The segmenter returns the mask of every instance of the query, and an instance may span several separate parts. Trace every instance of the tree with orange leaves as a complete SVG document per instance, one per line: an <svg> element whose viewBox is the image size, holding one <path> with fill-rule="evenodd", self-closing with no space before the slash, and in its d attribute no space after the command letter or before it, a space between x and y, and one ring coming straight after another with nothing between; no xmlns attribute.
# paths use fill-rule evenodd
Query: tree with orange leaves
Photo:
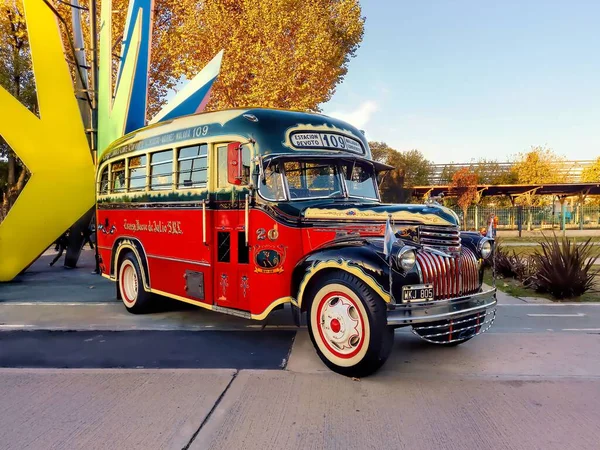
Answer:
<svg viewBox="0 0 600 450"><path fill-rule="evenodd" d="M271 0L267 2L247 0L155 0L149 83L148 118L153 117L165 103L167 95L185 78L192 79L221 49L225 50L220 76L213 86L209 110L248 106L257 106L319 111L319 105L329 100L346 73L349 60L354 57L363 36L364 22L358 0ZM0 83L34 111L36 105L35 86L28 49L28 43L22 2L18 0L0 0ZM115 44L113 70L117 70L119 49L130 0L112 0L112 40ZM71 8L67 2L52 2L64 20L60 25L65 45L65 57L73 64L74 58L67 40L71 35ZM18 161L0 137L0 157L8 156L8 189L17 185ZM87 46L86 61L91 62L89 19L89 11L82 12L83 35ZM87 1L80 1L80 5L87 6ZM76 71L71 63L73 77Z"/></svg>
<svg viewBox="0 0 600 450"><path fill-rule="evenodd" d="M221 49L225 50L220 74L212 89L212 97L207 109L212 110L236 107L253 106L319 111L319 104L328 101L347 72L347 64L355 54L363 37L364 22L358 0L272 0L265 2L250 0L155 0L150 70L148 117L152 117L163 105L169 92L184 80L193 78ZM116 44L121 41L129 0L112 0L112 39ZM69 19L70 7L62 2L57 8L65 18ZM89 43L89 30L84 19L84 38ZM114 58L113 71L118 67L118 57ZM115 55L120 52L115 44Z"/></svg>
<svg viewBox="0 0 600 450"><path fill-rule="evenodd" d="M467 213L468 207L475 203L478 199L477 185L478 185L478 175L468 168L464 167L456 172L453 176L451 185L450 192L457 197L457 203L463 212L463 227L466 227Z"/></svg>

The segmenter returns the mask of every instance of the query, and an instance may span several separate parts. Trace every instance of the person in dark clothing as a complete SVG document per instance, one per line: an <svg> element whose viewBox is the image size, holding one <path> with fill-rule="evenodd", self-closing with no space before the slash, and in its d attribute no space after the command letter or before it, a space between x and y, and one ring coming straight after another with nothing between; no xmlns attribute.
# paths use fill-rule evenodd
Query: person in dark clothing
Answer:
<svg viewBox="0 0 600 450"><path fill-rule="evenodd" d="M56 240L55 245L55 249L58 253L55 257L49 264L49 266L53 266L60 258L63 254L67 247L68 243L69 230L67 230Z"/></svg>
<svg viewBox="0 0 600 450"><path fill-rule="evenodd" d="M83 247L87 242L92 250L93 249L96 242L97 237L96 234L96 228L93 222L83 234L84 238ZM99 263L99 256L97 247L96 245L95 258L95 269L91 274L100 274Z"/></svg>
<svg viewBox="0 0 600 450"><path fill-rule="evenodd" d="M83 234L83 241L82 248L85 247L86 243L89 244L90 247L93 251L94 247L94 246L92 238L94 234L91 227L90 225L82 234Z"/></svg>

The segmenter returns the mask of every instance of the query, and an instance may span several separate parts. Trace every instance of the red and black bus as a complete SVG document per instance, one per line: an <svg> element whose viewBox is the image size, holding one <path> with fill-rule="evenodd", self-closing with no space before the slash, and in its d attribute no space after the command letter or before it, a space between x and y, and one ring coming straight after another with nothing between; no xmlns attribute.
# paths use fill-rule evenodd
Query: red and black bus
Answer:
<svg viewBox="0 0 600 450"><path fill-rule="evenodd" d="M271 109L237 109L186 116L138 130L112 143L99 160L97 176L98 245L102 275L117 282L117 294L131 313L142 313L164 296L220 312L262 321L273 310L288 304L297 325L303 312L317 353L330 368L345 375L364 376L380 368L391 351L395 327L410 326L415 334L431 343L449 346L463 343L490 327L495 317L495 289L483 290L483 261L493 253L493 240L472 232L461 232L456 214L436 203L398 205L381 203L376 179L391 168L373 160L365 135L350 124L322 115ZM393 232L391 247L384 247L384 235L388 221Z"/></svg>

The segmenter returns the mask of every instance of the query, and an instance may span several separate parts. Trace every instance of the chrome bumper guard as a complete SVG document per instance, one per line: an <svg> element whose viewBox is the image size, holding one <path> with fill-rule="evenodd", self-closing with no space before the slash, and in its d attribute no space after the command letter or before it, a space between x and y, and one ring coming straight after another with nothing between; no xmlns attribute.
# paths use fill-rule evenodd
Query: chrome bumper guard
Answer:
<svg viewBox="0 0 600 450"><path fill-rule="evenodd" d="M450 319L434 325L413 326L411 331L420 338L430 343L441 345L464 341L487 331L492 325L495 319L496 313L496 309L484 311L471 315L464 319Z"/></svg>
<svg viewBox="0 0 600 450"><path fill-rule="evenodd" d="M431 302L415 303L398 303L394 305L390 305L387 314L387 324L392 326L409 325L447 320L453 320L455 325L459 322L461 318L483 314L484 318L481 329L490 327L493 322L495 315L495 307L497 303L496 296L496 289L492 289L487 291L446 300L436 300ZM492 316L490 321L488 315Z"/></svg>

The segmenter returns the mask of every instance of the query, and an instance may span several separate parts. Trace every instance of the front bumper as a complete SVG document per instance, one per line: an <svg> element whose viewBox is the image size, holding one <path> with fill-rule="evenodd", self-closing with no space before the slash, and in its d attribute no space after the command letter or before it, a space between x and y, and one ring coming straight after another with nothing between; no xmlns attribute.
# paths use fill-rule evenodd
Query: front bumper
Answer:
<svg viewBox="0 0 600 450"><path fill-rule="evenodd" d="M452 319L457 319L466 316L483 313L494 310L497 303L496 296L496 289L492 289L487 291L446 300L437 300L432 302L414 303L399 303L394 305L390 305L387 314L387 324L391 326L398 326Z"/></svg>

